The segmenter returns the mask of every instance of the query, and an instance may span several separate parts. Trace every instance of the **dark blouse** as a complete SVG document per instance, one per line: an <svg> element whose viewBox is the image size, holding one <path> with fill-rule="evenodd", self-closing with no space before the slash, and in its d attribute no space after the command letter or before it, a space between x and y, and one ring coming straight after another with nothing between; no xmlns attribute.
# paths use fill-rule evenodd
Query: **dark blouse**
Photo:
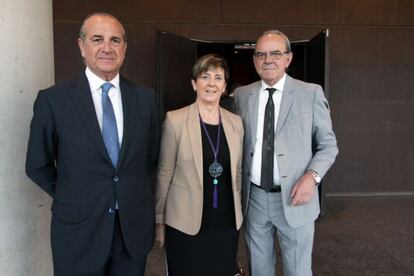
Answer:
<svg viewBox="0 0 414 276"><path fill-rule="evenodd" d="M214 178L209 174L209 167L214 161L214 154L200 121L200 125L202 134L203 162L203 188L204 196L203 207L202 228L205 227L224 228L235 227L235 222L234 203L231 182L230 154L227 142L222 125L221 126L220 144L217 158L217 162L223 166L223 173L217 178L218 182L217 186L218 192L218 204L217 208L213 208L213 191L214 187L213 182ZM216 147L217 141L218 125L205 124L214 147Z"/></svg>

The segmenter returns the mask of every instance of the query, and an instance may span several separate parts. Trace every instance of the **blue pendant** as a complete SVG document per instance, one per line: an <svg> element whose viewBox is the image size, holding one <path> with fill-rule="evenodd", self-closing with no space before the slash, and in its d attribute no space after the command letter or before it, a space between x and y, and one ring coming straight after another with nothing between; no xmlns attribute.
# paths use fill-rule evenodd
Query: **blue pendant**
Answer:
<svg viewBox="0 0 414 276"><path fill-rule="evenodd" d="M214 161L209 167L209 173L211 176L215 178L219 177L222 173L223 172L223 168L221 164L220 164L216 161Z"/></svg>

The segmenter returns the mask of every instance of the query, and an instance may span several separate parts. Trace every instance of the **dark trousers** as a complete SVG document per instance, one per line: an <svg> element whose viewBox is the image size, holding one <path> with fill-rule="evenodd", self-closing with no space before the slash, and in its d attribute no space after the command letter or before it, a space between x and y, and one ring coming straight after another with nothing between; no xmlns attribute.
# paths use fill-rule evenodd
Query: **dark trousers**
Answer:
<svg viewBox="0 0 414 276"><path fill-rule="evenodd" d="M74 272L71 268L55 270L54 275L57 276L144 276L146 263L146 257L141 260L134 260L130 257L125 245L120 224L118 212L116 212L115 221L113 241L113 245L108 258L105 264L102 268L97 271L93 273L84 273Z"/></svg>

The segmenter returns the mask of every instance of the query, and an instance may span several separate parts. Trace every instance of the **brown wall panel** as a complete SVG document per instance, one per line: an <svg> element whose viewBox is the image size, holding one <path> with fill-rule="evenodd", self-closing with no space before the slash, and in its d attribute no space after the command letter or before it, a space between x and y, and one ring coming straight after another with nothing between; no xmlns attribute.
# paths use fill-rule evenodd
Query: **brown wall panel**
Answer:
<svg viewBox="0 0 414 276"><path fill-rule="evenodd" d="M109 12L120 18L124 24L149 23L218 23L221 19L221 0L198 1L190 0L176 0L172 1L160 0L121 1L117 2L107 0L97 1L71 0L73 1L58 1L54 0L54 20L68 22L75 21L80 22L88 14L99 11Z"/></svg>
<svg viewBox="0 0 414 276"><path fill-rule="evenodd" d="M331 82L330 99L335 128L339 140L340 154L330 177L334 181L330 181L328 192L372 192L413 191L414 165L414 98L413 94L414 80L414 57L411 43L405 43L409 41L414 42L414 28L407 28L401 29L387 28L338 27L331 29Z"/></svg>
<svg viewBox="0 0 414 276"><path fill-rule="evenodd" d="M79 32L80 24L62 24L54 23L54 48L55 70L55 81L57 82L69 79L79 73L82 68L84 68L83 62L77 42Z"/></svg>
<svg viewBox="0 0 414 276"><path fill-rule="evenodd" d="M414 78L412 78L414 71L414 53L412 44L414 41L414 27L406 28L382 28L352 27L337 27L331 29L332 62L331 69L335 76L332 81L338 80L337 86L342 79L352 79L353 81L346 84L347 87L342 86L341 89L346 88L347 93L335 93L336 97L345 97L349 100L356 101L410 101L414 100L414 96L412 92L414 85Z"/></svg>
<svg viewBox="0 0 414 276"><path fill-rule="evenodd" d="M126 60L122 69L122 73L128 78L135 82L155 89L156 77L156 34L154 28L154 26L145 24L146 25L130 25L127 27L128 37L128 44Z"/></svg>
<svg viewBox="0 0 414 276"><path fill-rule="evenodd" d="M410 0L349 0L345 1L334 1L338 3L337 9L334 11L337 15L338 20L337 25L350 25L373 26L380 26L384 25L389 26L399 26L414 25L414 19L413 15L414 7L414 2ZM333 12L326 9L325 12Z"/></svg>
<svg viewBox="0 0 414 276"><path fill-rule="evenodd" d="M337 20L337 14L331 11L337 10L337 1L333 1L317 0L313 1L301 0L294 1L288 0L263 0L249 1L227 0L223 0L223 23L236 24L234 23L245 24L253 24L257 23L266 24L296 25L305 24L334 24ZM327 10L332 12L323 12Z"/></svg>
<svg viewBox="0 0 414 276"><path fill-rule="evenodd" d="M350 0L346 1L336 0L331 1L327 0L313 0L315 1L301 0L294 1L288 0L259 0L253 1L223 0L223 23L255 24L253 23L293 25L357 25L414 25L414 19L412 15L414 8L414 2L409 0Z"/></svg>
<svg viewBox="0 0 414 276"><path fill-rule="evenodd" d="M331 1L318 0L314 1L266 0L251 1L215 0L211 2L188 0L170 1L164 0L124 1L123 5L115 4L111 1L62 1L54 1L54 32L56 81L66 80L84 69L77 45L77 35L83 16L98 9L109 11L119 17L125 24L128 36L128 46L126 60L121 72L133 81L155 89L156 83L156 30L160 29L190 38L218 41L253 41L266 29L278 29L284 32L293 40L308 39L326 27L330 27L330 96L331 112L340 150L337 161L326 177L327 193L351 193L414 192L414 138L414 56L412 48L414 41L414 17L410 14L414 7L414 1L403 0Z"/></svg>
<svg viewBox="0 0 414 276"><path fill-rule="evenodd" d="M374 104L368 102L350 102L341 104L333 110L335 118L335 129L338 139L340 151L336 164L329 177L327 193L353 193L366 192L379 193L413 191L414 163L414 151L413 147L414 133L412 126L414 118L414 103L389 104L391 103Z"/></svg>

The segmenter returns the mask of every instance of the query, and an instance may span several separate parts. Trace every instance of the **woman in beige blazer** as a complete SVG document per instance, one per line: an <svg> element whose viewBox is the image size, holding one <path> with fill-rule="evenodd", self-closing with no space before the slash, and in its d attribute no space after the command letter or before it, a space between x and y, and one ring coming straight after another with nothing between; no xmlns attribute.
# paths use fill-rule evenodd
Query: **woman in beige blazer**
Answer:
<svg viewBox="0 0 414 276"><path fill-rule="evenodd" d="M156 240L162 247L165 242L169 276L212 276L225 276L234 275L239 231L242 222L241 199L241 171L243 136L244 132L240 117L218 106L220 98L225 90L229 75L228 66L225 60L219 56L211 54L200 58L193 67L192 84L197 96L195 103L180 109L167 113L163 127L160 158L157 178L156 197Z"/></svg>

